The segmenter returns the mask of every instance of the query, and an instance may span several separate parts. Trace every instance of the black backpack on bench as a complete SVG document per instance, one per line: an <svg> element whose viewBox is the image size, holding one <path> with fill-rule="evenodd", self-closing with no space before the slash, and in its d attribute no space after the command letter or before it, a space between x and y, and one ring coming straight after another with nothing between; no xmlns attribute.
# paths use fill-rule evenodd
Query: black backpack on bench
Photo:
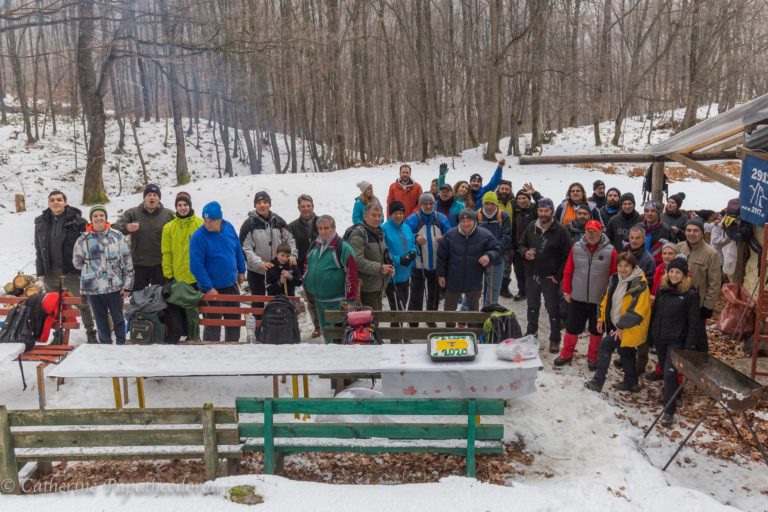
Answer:
<svg viewBox="0 0 768 512"><path fill-rule="evenodd" d="M45 315L42 311L42 300L45 294L40 293L24 300L15 305L10 311L6 317L5 323L3 328L0 332L0 343L23 343L25 346L25 350L31 350L35 345L42 331Z"/></svg>
<svg viewBox="0 0 768 512"><path fill-rule="evenodd" d="M296 307L294 302L284 295L278 295L271 299L265 306L261 318L261 323L255 333L257 343L272 344L295 344L300 342L300 332L296 312Z"/></svg>

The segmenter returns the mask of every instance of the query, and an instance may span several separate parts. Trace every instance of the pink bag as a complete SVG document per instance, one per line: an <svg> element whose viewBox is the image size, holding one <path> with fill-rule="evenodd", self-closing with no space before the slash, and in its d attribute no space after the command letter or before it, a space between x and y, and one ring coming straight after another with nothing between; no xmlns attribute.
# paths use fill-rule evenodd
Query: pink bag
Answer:
<svg viewBox="0 0 768 512"><path fill-rule="evenodd" d="M755 321L755 312L754 314L755 303L747 290L742 286L736 283L728 283L723 285L722 290L725 302L725 306L719 317L717 324L717 328L725 334L745 337L753 333Z"/></svg>
<svg viewBox="0 0 768 512"><path fill-rule="evenodd" d="M359 309L361 310L348 311L346 314L346 321L348 326L355 327L373 323L373 313L372 309Z"/></svg>

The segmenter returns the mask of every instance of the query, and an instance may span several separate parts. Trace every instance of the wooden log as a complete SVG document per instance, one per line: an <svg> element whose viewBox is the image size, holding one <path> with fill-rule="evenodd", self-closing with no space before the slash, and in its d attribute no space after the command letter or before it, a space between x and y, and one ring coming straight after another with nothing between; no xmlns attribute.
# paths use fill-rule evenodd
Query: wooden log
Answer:
<svg viewBox="0 0 768 512"><path fill-rule="evenodd" d="M42 292L42 290L38 285L34 284L30 284L23 289L23 295L26 297L32 297L30 296L36 295Z"/></svg>
<svg viewBox="0 0 768 512"><path fill-rule="evenodd" d="M708 177L713 180L718 182L738 191L740 190L740 181L737 179L719 172L703 164L693 160L688 155L676 154L672 154L668 156L673 160L686 166Z"/></svg>
<svg viewBox="0 0 768 512"><path fill-rule="evenodd" d="M17 290L22 290L32 283L35 279L31 276L25 275L19 272L13 279L12 283Z"/></svg>
<svg viewBox="0 0 768 512"><path fill-rule="evenodd" d="M672 160L669 155L659 156L643 153L616 153L614 154L557 155L535 156L523 156L519 158L519 165L574 164L621 163L649 163L657 161L667 162ZM723 151L721 152L710 152L698 154L690 153L685 156L697 161L720 160L734 159L737 158L735 151Z"/></svg>
<svg viewBox="0 0 768 512"><path fill-rule="evenodd" d="M652 185L651 196L652 200L656 201L663 204L663 182L665 163L663 162L654 162L652 165Z"/></svg>
<svg viewBox="0 0 768 512"><path fill-rule="evenodd" d="M15 194L15 201L16 213L26 212L26 209L25 196L22 194Z"/></svg>
<svg viewBox="0 0 768 512"><path fill-rule="evenodd" d="M204 462L206 478L209 481L215 480L218 473L218 458L219 460L217 441L217 436L213 405L210 402L203 405L202 416L203 435L204 455Z"/></svg>
<svg viewBox="0 0 768 512"><path fill-rule="evenodd" d="M15 447L10 427L7 408L3 405L0 405L0 493L5 494L21 494L21 488L19 480L17 460L15 454Z"/></svg>
<svg viewBox="0 0 768 512"><path fill-rule="evenodd" d="M8 294L13 294L16 292L16 288L13 284L12 282L9 282L4 285L4 292Z"/></svg>

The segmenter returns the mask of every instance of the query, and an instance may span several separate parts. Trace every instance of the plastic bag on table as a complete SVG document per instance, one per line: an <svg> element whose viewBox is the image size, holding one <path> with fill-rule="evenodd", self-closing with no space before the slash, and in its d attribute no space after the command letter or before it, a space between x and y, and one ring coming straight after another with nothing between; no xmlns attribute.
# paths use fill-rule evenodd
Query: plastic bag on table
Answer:
<svg viewBox="0 0 768 512"><path fill-rule="evenodd" d="M502 341L496 346L496 354L499 359L520 362L524 360L532 359L538 356L540 343L537 337L533 335L528 335L515 339L510 338Z"/></svg>

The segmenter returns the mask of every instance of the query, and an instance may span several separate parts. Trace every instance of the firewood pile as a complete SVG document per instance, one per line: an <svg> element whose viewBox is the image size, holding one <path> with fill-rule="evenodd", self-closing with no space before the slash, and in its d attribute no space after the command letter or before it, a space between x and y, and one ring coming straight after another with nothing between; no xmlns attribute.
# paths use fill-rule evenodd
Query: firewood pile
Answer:
<svg viewBox="0 0 768 512"><path fill-rule="evenodd" d="M6 295L30 297L31 296L41 292L42 290L41 286L37 284L35 276L23 274L22 272L18 272L18 274L10 281L4 285L4 291Z"/></svg>

